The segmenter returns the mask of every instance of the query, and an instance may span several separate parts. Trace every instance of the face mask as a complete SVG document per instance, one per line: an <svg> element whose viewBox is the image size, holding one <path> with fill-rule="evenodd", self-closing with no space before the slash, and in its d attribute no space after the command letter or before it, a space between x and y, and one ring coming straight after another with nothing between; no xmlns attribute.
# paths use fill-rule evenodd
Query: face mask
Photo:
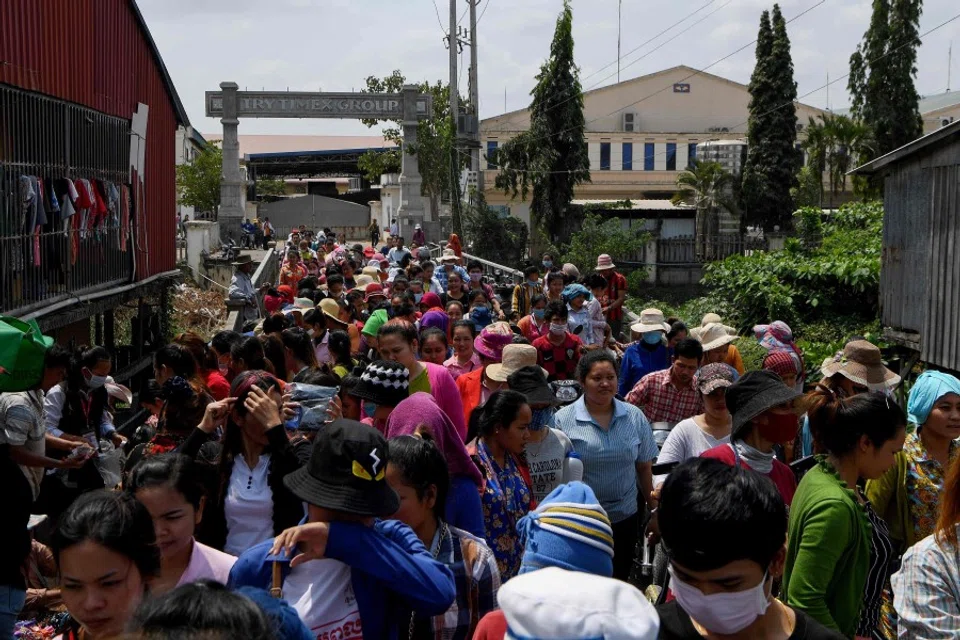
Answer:
<svg viewBox="0 0 960 640"><path fill-rule="evenodd" d="M542 263L545 269L551 269L553 265L553 262L549 260L544 260Z"/></svg>
<svg viewBox="0 0 960 640"><path fill-rule="evenodd" d="M551 323L549 330L551 334L558 336L565 335L567 328L567 324L557 324Z"/></svg>
<svg viewBox="0 0 960 640"><path fill-rule="evenodd" d="M543 319L545 315L545 309L534 309L533 312L533 316L538 320L543 320Z"/></svg>
<svg viewBox="0 0 960 640"><path fill-rule="evenodd" d="M528 280L527 282L527 286L531 287L535 287L539 285L539 280Z"/></svg>
<svg viewBox="0 0 960 640"><path fill-rule="evenodd" d="M92 389L97 389L101 388L106 384L107 380L107 376L90 375L87 379L86 377L87 386Z"/></svg>
<svg viewBox="0 0 960 640"><path fill-rule="evenodd" d="M770 602L766 589L767 573L758 585L748 590L730 593L722 592L709 595L705 595L698 589L681 581L675 574L673 566L667 568L672 578L671 587L679 604L687 614L711 632L723 635L734 634L746 628L768 609Z"/></svg>
<svg viewBox="0 0 960 640"><path fill-rule="evenodd" d="M759 434L767 440L776 443L783 443L792 441L797 435L799 424L798 417L791 413L783 413L767 412L768 423L761 425L757 425Z"/></svg>
<svg viewBox="0 0 960 640"><path fill-rule="evenodd" d="M418 305L420 303L422 299L424 294L420 293L415 293L414 295L415 301Z"/></svg>
<svg viewBox="0 0 960 640"><path fill-rule="evenodd" d="M364 401L363 406L364 414L368 417L373 418L377 410L377 404L373 402L369 401Z"/></svg>
<svg viewBox="0 0 960 640"><path fill-rule="evenodd" d="M482 274L483 273L472 272L468 274L472 282L478 282L481 280Z"/></svg>
<svg viewBox="0 0 960 640"><path fill-rule="evenodd" d="M532 419L528 428L532 431L539 431L546 427L553 427L555 412L553 406L541 409L535 410L532 413Z"/></svg>
<svg viewBox="0 0 960 640"><path fill-rule="evenodd" d="M221 363L220 363L218 369L219 367L219 372L226 378L229 372L229 365Z"/></svg>
<svg viewBox="0 0 960 640"><path fill-rule="evenodd" d="M654 345L662 343L662 334L659 332L653 331L655 332L649 332L642 334L642 338L645 343L649 345Z"/></svg>
<svg viewBox="0 0 960 640"><path fill-rule="evenodd" d="M311 328L307 331L308 335L310 338L314 338L316 335L316 330Z"/></svg>

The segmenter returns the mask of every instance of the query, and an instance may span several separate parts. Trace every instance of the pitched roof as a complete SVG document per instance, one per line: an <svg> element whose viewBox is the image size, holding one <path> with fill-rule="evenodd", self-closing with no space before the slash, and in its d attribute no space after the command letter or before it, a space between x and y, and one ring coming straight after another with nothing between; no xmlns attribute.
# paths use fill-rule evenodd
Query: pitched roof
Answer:
<svg viewBox="0 0 960 640"><path fill-rule="evenodd" d="M745 91L749 90L748 86L721 76L693 68L686 65L678 65L670 68L624 80L620 82L591 89L582 93L584 99L595 94L619 88L634 83L678 71L685 72L689 74L684 80L697 76L703 76L732 85ZM529 106L523 108L482 119L481 122L518 114L529 110ZM819 110L823 109L797 101L797 103L809 108Z"/></svg>
<svg viewBox="0 0 960 640"><path fill-rule="evenodd" d="M924 97L919 101L919 109L922 115L950 107L960 105L960 91L948 91L943 93Z"/></svg>
<svg viewBox="0 0 960 640"><path fill-rule="evenodd" d="M153 39L145 20L137 4L136 0L130 0L129 4L140 27L144 37L153 54L154 60L163 78L170 99L174 106L174 110L177 116L178 124L186 126L190 124L189 119L184 107L154 40Z"/></svg>
<svg viewBox="0 0 960 640"><path fill-rule="evenodd" d="M960 120L938 129L851 171L850 174L872 174L887 166L932 146L939 146L960 137Z"/></svg>

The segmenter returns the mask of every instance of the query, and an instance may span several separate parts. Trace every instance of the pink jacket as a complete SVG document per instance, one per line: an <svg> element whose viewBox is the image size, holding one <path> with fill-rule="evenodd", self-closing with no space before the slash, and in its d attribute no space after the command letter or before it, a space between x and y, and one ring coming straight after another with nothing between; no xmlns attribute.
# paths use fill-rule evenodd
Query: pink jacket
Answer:
<svg viewBox="0 0 960 640"><path fill-rule="evenodd" d="M454 379L444 366L431 363L423 362L427 369L431 390L431 395L435 398L440 409L444 411L453 423L461 439L465 440L467 432L467 426L464 420L463 406L459 390Z"/></svg>

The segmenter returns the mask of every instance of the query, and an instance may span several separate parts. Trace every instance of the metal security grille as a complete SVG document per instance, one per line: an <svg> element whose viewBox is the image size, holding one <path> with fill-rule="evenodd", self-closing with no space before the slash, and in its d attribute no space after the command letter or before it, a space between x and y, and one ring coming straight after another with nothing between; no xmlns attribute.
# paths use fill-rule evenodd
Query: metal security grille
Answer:
<svg viewBox="0 0 960 640"><path fill-rule="evenodd" d="M131 202L128 216L108 215L104 224L85 230L76 228L73 220L51 215L47 223L38 228L30 223L34 219L24 205L21 176L34 176L40 179L100 180L120 186L129 180L130 122L42 95L0 84L0 312L10 315L21 315L42 306L129 281L133 273L133 214Z"/></svg>

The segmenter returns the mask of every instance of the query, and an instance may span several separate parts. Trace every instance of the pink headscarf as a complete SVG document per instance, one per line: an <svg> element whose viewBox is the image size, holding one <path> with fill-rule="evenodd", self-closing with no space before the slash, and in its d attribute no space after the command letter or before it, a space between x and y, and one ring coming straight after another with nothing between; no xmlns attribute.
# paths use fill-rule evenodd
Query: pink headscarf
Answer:
<svg viewBox="0 0 960 640"><path fill-rule="evenodd" d="M446 461L451 476L468 476L480 487L482 483L482 477L478 468L468 454L466 448L450 418L441 410L433 396L423 392L417 392L401 402L394 409L387 420L386 436L388 440L403 435L413 435L419 426L425 425L431 430L435 441Z"/></svg>

